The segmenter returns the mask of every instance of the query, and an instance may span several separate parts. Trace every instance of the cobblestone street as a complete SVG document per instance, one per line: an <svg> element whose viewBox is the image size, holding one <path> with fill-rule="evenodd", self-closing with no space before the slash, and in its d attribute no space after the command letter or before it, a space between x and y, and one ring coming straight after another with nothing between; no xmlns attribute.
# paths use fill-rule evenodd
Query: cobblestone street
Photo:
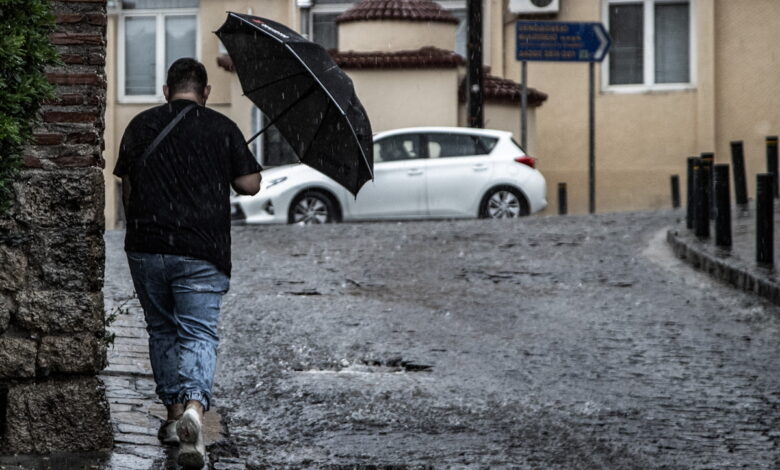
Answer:
<svg viewBox="0 0 780 470"><path fill-rule="evenodd" d="M665 229L675 224L681 213L662 212L572 217L530 218L514 223L476 221L331 225L318 227L236 227L234 231L234 273L231 290L224 300L217 405L227 424L231 445L212 446L212 459L235 468L580 468L682 469L773 468L780 462L779 314L777 307L719 284L676 260L664 241ZM121 232L108 232L107 292L131 292L121 253Z"/></svg>

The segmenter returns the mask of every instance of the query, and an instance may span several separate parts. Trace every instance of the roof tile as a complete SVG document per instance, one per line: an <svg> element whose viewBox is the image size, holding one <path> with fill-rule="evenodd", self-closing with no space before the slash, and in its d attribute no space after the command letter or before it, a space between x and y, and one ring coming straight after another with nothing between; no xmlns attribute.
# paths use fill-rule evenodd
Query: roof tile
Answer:
<svg viewBox="0 0 780 470"><path fill-rule="evenodd" d="M345 69L421 69L454 68L465 64L465 60L459 55L453 52L431 47L427 47L418 50L391 52L342 52L335 50L329 50L330 55L339 66ZM511 80L498 77L488 74L487 67L483 80L484 97L487 102L510 104L519 104L521 100L521 85ZM539 106L549 98L547 94L533 88L528 88L528 102L531 107ZM220 67L230 72L236 72L231 58L227 55L223 55L217 58L217 62ZM462 103L466 101L464 76L459 89L459 98Z"/></svg>
<svg viewBox="0 0 780 470"><path fill-rule="evenodd" d="M456 17L432 0L362 0L335 19L337 23L357 21L397 20L404 21L439 22L456 24L460 21Z"/></svg>
<svg viewBox="0 0 780 470"><path fill-rule="evenodd" d="M464 59L459 55L453 52L433 47L426 47L416 50L385 52L343 52L335 50L329 51L330 55L341 68L348 69L409 69L432 68L454 68L465 63Z"/></svg>
<svg viewBox="0 0 780 470"><path fill-rule="evenodd" d="M521 100L522 86L514 81L487 74L483 76L483 91L485 101L489 102L507 104L520 104ZM528 87L528 106L533 107L539 106L549 98L547 94L533 88ZM459 96L461 102L466 102L465 86L466 78L465 76L460 85Z"/></svg>

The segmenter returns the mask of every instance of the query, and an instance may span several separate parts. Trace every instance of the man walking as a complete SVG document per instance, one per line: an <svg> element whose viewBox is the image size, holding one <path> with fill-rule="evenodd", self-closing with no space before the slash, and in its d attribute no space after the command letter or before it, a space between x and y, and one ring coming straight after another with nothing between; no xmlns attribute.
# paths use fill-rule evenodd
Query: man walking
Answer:
<svg viewBox="0 0 780 470"><path fill-rule="evenodd" d="M186 58L175 61L169 69L163 92L168 103L142 112L131 121L124 134L114 174L122 179L123 195L127 225L125 248L134 285L145 314L149 339L150 356L158 395L167 409L168 417L157 435L164 444L179 444L178 463L186 467L202 467L205 462L205 447L201 431L203 415L210 405L218 342L217 328L221 298L228 291L231 266L229 189L231 185L240 194L256 194L259 190L261 168L249 150L239 129L230 119L217 112L204 107L210 92L205 67L195 60Z"/></svg>

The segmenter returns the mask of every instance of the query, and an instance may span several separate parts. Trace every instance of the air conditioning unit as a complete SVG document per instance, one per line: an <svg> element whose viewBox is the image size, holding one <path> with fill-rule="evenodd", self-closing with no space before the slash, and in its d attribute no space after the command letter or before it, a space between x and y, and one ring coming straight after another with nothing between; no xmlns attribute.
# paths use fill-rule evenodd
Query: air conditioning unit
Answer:
<svg viewBox="0 0 780 470"><path fill-rule="evenodd" d="M560 0L509 0L509 11L516 14L531 15L535 14L546 15L558 13L560 8Z"/></svg>

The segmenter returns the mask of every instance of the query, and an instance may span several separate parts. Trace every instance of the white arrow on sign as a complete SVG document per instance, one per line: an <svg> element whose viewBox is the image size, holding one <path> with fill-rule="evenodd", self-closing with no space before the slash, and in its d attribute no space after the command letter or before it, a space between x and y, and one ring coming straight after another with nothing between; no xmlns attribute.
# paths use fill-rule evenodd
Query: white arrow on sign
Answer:
<svg viewBox="0 0 780 470"><path fill-rule="evenodd" d="M597 25L594 29L597 37L600 43L599 47L594 56L594 60L601 61L607 49L610 44L610 42L606 35L605 35L601 25Z"/></svg>

